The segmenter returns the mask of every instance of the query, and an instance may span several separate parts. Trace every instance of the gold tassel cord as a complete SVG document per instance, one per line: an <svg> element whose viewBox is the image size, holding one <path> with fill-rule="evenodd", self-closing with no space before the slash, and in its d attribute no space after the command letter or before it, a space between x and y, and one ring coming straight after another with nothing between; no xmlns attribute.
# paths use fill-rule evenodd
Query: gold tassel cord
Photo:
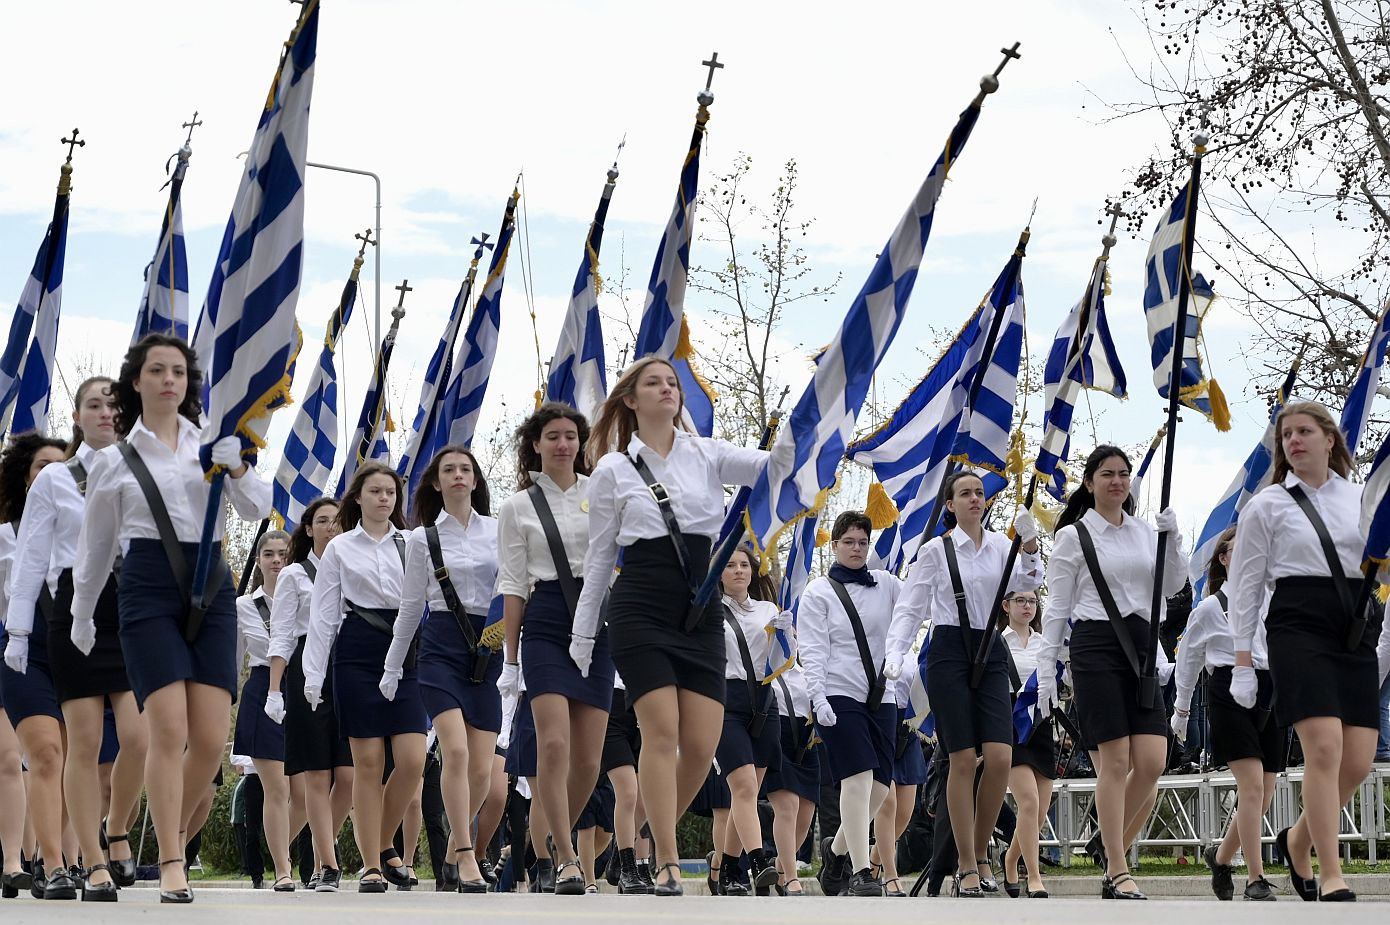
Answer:
<svg viewBox="0 0 1390 925"><path fill-rule="evenodd" d="M895 523L899 516L899 510L887 493L881 482L873 481L869 488L867 501L863 513L869 517L873 530L883 530Z"/></svg>

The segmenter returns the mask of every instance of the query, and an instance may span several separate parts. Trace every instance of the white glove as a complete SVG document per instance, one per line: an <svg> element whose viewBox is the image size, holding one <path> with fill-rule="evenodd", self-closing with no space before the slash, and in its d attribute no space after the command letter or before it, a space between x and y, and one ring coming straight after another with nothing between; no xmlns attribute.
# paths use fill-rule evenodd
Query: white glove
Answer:
<svg viewBox="0 0 1390 925"><path fill-rule="evenodd" d="M1161 533L1178 533L1178 519L1176 514L1170 506L1159 512L1155 519L1155 525L1157 530Z"/></svg>
<svg viewBox="0 0 1390 925"><path fill-rule="evenodd" d="M74 646L85 656L89 655L94 647L97 633L95 624L93 619L81 620L74 618L70 634L70 639Z"/></svg>
<svg viewBox="0 0 1390 925"><path fill-rule="evenodd" d="M890 656L885 661L883 668L883 672L886 679L891 681L895 681L901 678L903 671L901 658Z"/></svg>
<svg viewBox="0 0 1390 925"><path fill-rule="evenodd" d="M783 610L778 615L771 619L767 625L774 630L780 631L786 633L791 632L794 626L792 612Z"/></svg>
<svg viewBox="0 0 1390 925"><path fill-rule="evenodd" d="M276 724L282 724L286 715L283 692L278 691L270 691L267 696L264 706L264 713Z"/></svg>
<svg viewBox="0 0 1390 925"><path fill-rule="evenodd" d="M519 696L521 677L519 663L507 662L504 666L497 682L497 688L503 700L514 699Z"/></svg>
<svg viewBox="0 0 1390 925"><path fill-rule="evenodd" d="M1258 687L1257 678L1253 667L1244 667L1238 666L1233 669L1230 691L1231 696L1237 704L1244 708L1249 709L1255 707Z"/></svg>
<svg viewBox="0 0 1390 925"><path fill-rule="evenodd" d="M1170 721L1170 727L1175 737L1181 742L1185 743L1187 737L1189 721L1189 716L1181 714L1175 710Z"/></svg>
<svg viewBox="0 0 1390 925"><path fill-rule="evenodd" d="M817 698L813 706L816 723L822 727L831 727L835 725L837 721L836 715L824 696Z"/></svg>
<svg viewBox="0 0 1390 925"><path fill-rule="evenodd" d="M1021 544L1025 545L1037 539L1038 531L1036 522L1030 512L1025 509L1020 509L1013 522L1013 527Z"/></svg>
<svg viewBox="0 0 1390 925"><path fill-rule="evenodd" d="M1166 662L1156 666L1156 677L1160 686L1166 686L1173 676L1175 669L1175 665L1171 662Z"/></svg>
<svg viewBox="0 0 1390 925"><path fill-rule="evenodd" d="M383 672L378 688L383 697L388 701L394 701L399 682L403 676L402 670L386 667Z"/></svg>
<svg viewBox="0 0 1390 925"><path fill-rule="evenodd" d="M27 635L18 635L10 634L4 653L4 663L13 671L20 674L25 674L27 670L27 662L29 641Z"/></svg>
<svg viewBox="0 0 1390 925"><path fill-rule="evenodd" d="M211 459L214 464L224 466L231 470L239 469L243 463L241 452L241 438L234 435L219 439L212 445L210 453Z"/></svg>
<svg viewBox="0 0 1390 925"><path fill-rule="evenodd" d="M579 669L582 677L587 678L592 660L595 640L576 634L571 634L571 640L569 648L569 654L573 662Z"/></svg>
<svg viewBox="0 0 1390 925"><path fill-rule="evenodd" d="M318 707L323 701L321 685L316 685L306 684L304 688L304 696L306 700L310 705L312 710L316 711Z"/></svg>
<svg viewBox="0 0 1390 925"><path fill-rule="evenodd" d="M1053 708L1059 703L1055 668L1050 671L1040 671L1038 675L1038 709L1040 718L1046 719L1051 713Z"/></svg>

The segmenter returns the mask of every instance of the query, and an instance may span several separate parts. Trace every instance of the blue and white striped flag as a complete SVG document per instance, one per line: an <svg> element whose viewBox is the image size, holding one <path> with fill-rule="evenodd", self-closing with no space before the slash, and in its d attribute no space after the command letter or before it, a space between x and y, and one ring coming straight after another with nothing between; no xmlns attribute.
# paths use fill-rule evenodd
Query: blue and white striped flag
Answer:
<svg viewBox="0 0 1390 925"><path fill-rule="evenodd" d="M397 472L406 482L408 503L421 476L431 460L435 446L435 438L443 412L446 390L451 377L454 347L467 310L479 265L485 249L491 247L484 234L481 240L476 238L471 241L476 247L467 275L453 304L448 321L427 368L406 448L397 467Z"/></svg>
<svg viewBox="0 0 1390 925"><path fill-rule="evenodd" d="M274 480L272 509L286 530L292 530L306 507L326 491L335 462L338 433L338 395L335 356L337 345L349 321L358 296L358 278L364 258L359 254L341 295L340 300L326 327L321 351L307 390L301 401Z"/></svg>
<svg viewBox="0 0 1390 925"><path fill-rule="evenodd" d="M1269 483L1276 439L1275 422L1280 412L1289 399L1295 384L1300 363L1297 359L1274 397L1268 425L1259 443L1251 452L1208 517L1199 534L1189 561L1189 575L1194 591L1194 603L1204 595L1205 573L1219 537L1229 526L1237 523L1240 512L1251 497Z"/></svg>
<svg viewBox="0 0 1390 925"><path fill-rule="evenodd" d="M205 303L199 336L211 352L198 355L207 372L207 426L203 428L201 453L204 470L212 472L211 447L219 439L235 434L241 438L245 458L254 463L257 450L264 445L271 411L288 401L294 362L300 340L295 313L302 273L305 165L316 52L319 0L308 0L284 49L252 142Z"/></svg>
<svg viewBox="0 0 1390 925"><path fill-rule="evenodd" d="M798 522L793 532L785 567L779 587L778 604L781 610L791 612L795 621L802 593L810 579L810 571L816 546L818 517L812 514ZM794 654L790 641L780 629L774 632L773 644L769 648L764 674L768 678L774 677L792 665Z"/></svg>
<svg viewBox="0 0 1390 925"><path fill-rule="evenodd" d="M1036 668L1024 682L1021 690L1017 692L1012 713L1012 720L1017 743L1026 743L1030 738L1037 719L1038 687L1038 672ZM1065 665L1059 661L1056 665L1056 677L1060 688Z"/></svg>
<svg viewBox="0 0 1390 925"><path fill-rule="evenodd" d="M918 656L918 662L910 683L908 697L909 701L904 722L924 736L931 738L934 734L934 718L931 713L930 702L927 694L928 658L931 641L931 633L929 632L923 639Z"/></svg>
<svg viewBox="0 0 1390 925"><path fill-rule="evenodd" d="M1002 458L1007 449L1023 330L1021 312L1015 313L1009 278L1018 271L1012 256L1004 271L939 360L882 427L848 447L847 456L851 461L871 468L900 512L898 522L879 533L870 564L896 573L913 560L925 537L943 481L957 460L989 456L1001 462L996 472L987 468L981 473L987 495L992 496L1004 488L1008 480L1002 473ZM968 392L982 361L988 332L998 311L1000 302L1005 313L976 409L983 419L977 425L966 424ZM992 441L987 448L975 442L988 433Z"/></svg>
<svg viewBox="0 0 1390 925"><path fill-rule="evenodd" d="M836 473L876 369L901 324L931 230L935 207L950 168L963 149L979 114L978 100L962 113L943 150L878 257L868 279L852 303L835 340L817 356L815 372L773 445L767 468L754 485L746 516L750 534L762 550L775 549L779 533L796 519L819 508L835 481Z"/></svg>
<svg viewBox="0 0 1390 925"><path fill-rule="evenodd" d="M1075 405L1084 387L1106 392L1121 400L1126 397L1126 379L1117 354L1105 315L1106 279L1109 245L1096 261L1086 292L1065 318L1055 336L1045 365L1045 405L1047 416L1035 469L1046 489L1058 501L1066 497L1066 475L1064 465L1068 458Z"/></svg>
<svg viewBox="0 0 1390 925"><path fill-rule="evenodd" d="M392 323L377 352L372 379L367 390L334 495L341 498L357 469L366 462L377 461L390 465L389 450L384 438L385 433L395 429L389 416L386 377L399 328L400 319L404 314L403 309L394 310Z"/></svg>
<svg viewBox="0 0 1390 925"><path fill-rule="evenodd" d="M1381 567L1390 557L1390 463L1390 433L1388 433L1375 456L1371 469L1363 488L1360 527L1367 538L1362 561L1368 566Z"/></svg>
<svg viewBox="0 0 1390 925"><path fill-rule="evenodd" d="M448 445L471 446L496 355L501 319L501 302L509 249L515 229L515 211L520 195L515 188L508 200L482 293L463 333L463 338L453 363L431 454Z"/></svg>
<svg viewBox="0 0 1390 925"><path fill-rule="evenodd" d="M1390 344L1390 302L1386 303L1372 331L1369 343L1356 377L1347 396L1340 422L1351 456L1355 457L1360 439L1364 432L1370 416L1372 401L1380 384L1381 374Z"/></svg>
<svg viewBox="0 0 1390 925"><path fill-rule="evenodd" d="M71 165L64 164L52 220L46 231L12 320L4 353L0 357L0 438L7 432L18 433L34 430L47 433L49 399L59 320L68 223Z"/></svg>
<svg viewBox="0 0 1390 925"><path fill-rule="evenodd" d="M181 204L181 191L191 155L191 146L186 142L177 153L159 239L154 258L145 271L145 286L131 344L137 343L150 333L166 333L187 340L189 313L189 280Z"/></svg>
<svg viewBox="0 0 1390 925"><path fill-rule="evenodd" d="M604 344L598 298L602 282L599 272L599 255L607 212L618 175L616 164L607 172L607 181L585 242L585 251L575 280L569 305L549 368L546 390L548 400L569 404L591 421L607 394Z"/></svg>
<svg viewBox="0 0 1390 925"><path fill-rule="evenodd" d="M683 164L674 208L660 242L650 278L647 297L634 349L634 360L653 354L671 362L681 383L684 396L684 412L697 433L708 437L713 431L713 391L692 365L694 353L684 308L694 227L694 214L698 189L700 150L713 96L706 91L701 96L690 147Z"/></svg>

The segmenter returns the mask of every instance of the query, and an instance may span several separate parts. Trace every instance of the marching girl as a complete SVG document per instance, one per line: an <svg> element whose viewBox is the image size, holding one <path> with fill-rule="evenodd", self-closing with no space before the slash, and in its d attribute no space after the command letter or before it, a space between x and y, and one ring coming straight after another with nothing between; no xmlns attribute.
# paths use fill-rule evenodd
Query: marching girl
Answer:
<svg viewBox="0 0 1390 925"><path fill-rule="evenodd" d="M305 509L290 539L289 563L280 571L271 603L268 690L263 711L272 721L285 726L284 773L287 777L292 807L304 807L318 867L310 882L317 892L337 892L341 878L335 842L352 806L353 767L350 746L340 728L334 704L331 665L324 677L323 703L314 708L305 698L303 659L311 613L314 584L320 562L329 541L339 533L337 500L325 497L314 500Z"/></svg>
<svg viewBox="0 0 1390 925"><path fill-rule="evenodd" d="M384 893L389 882L408 889L412 872L390 845L422 778L425 753L426 718L413 667L403 672L389 700L378 688L382 664L391 645L393 626L402 599L406 541L402 529L402 483L392 468L379 463L366 463L358 469L341 501L338 517L339 534L326 545L314 584L308 635L303 654L304 696L312 708L321 704L330 666L333 674L332 691L341 732L348 737L354 767L353 784L354 835L364 864L369 865L358 882L359 893ZM384 786L387 742L390 746L395 767Z"/></svg>
<svg viewBox="0 0 1390 925"><path fill-rule="evenodd" d="M907 724L912 672L905 667L901 676L892 686L897 710L897 719L892 781L874 820L874 837L870 853L870 865L876 879L883 884L885 897L906 897L896 865L897 841L905 831L917 803L917 788L928 780L927 764L916 732Z"/></svg>
<svg viewBox="0 0 1390 925"><path fill-rule="evenodd" d="M1221 901L1233 899L1232 862L1237 849L1243 850L1248 872L1244 895L1247 900L1275 901L1274 891L1263 875L1262 820L1273 800L1275 777L1282 768L1285 736L1268 711L1273 691L1262 632L1256 635L1252 657L1264 706L1246 710L1231 698L1234 652L1226 608L1230 602L1225 587L1237 529L1232 525L1218 537L1207 571L1206 595L1192 612L1177 651L1175 707L1171 727L1180 741L1187 737L1190 699L1203 667L1209 672L1209 718L1213 764L1228 765L1237 783L1237 806L1222 842L1205 850L1204 859L1211 870L1213 891Z"/></svg>
<svg viewBox="0 0 1390 925"><path fill-rule="evenodd" d="M63 865L63 789L64 739L62 713L51 670L46 613L37 607L37 594L24 614L7 605L6 631L8 636L0 678L6 712L28 764L27 818L36 836L38 854L55 872L46 882L43 865L35 858L30 886L35 896L53 899L76 899L77 884ZM0 598L13 580L13 566L18 553L15 542L25 508L27 493L43 468L64 459L65 443L30 432L11 437L0 459L0 554ZM17 845L6 845L5 864L17 871L20 855ZM18 889L21 878L10 875L6 881L6 890ZM23 825L25 813L14 813Z"/></svg>
<svg viewBox="0 0 1390 925"><path fill-rule="evenodd" d="M1040 871L1038 840L1041 829L1046 823L1056 771L1056 746L1051 722L1039 721L1026 741L1014 744L1009 775L1009 791L1014 795L1017 811L1017 821L1013 838L1004 856L1003 871L1004 888L1010 896L1017 897L1021 892L1019 884L1009 877L1017 872L1019 859L1023 859L1027 873L1026 894L1028 898L1049 898ZM1001 637L1006 645L1021 686L1039 667L1038 654L1043 644L1040 604L1036 590L1010 591L1004 598L1000 620L1003 625ZM1055 663L1050 669L1055 673Z"/></svg>
<svg viewBox="0 0 1390 925"><path fill-rule="evenodd" d="M1060 517L1049 567L1050 608L1044 623L1044 643L1038 651L1038 665L1055 665L1069 619L1073 621L1070 640L1070 664L1080 726L1098 750L1095 803L1106 864L1101 896L1111 899L1145 899L1127 868L1128 832L1137 830L1149 808L1167 753L1167 718L1161 701L1148 708L1139 703L1139 681L1116 629L1126 632L1141 663L1148 649L1158 531L1168 532L1162 600L1179 593L1188 578L1175 512L1168 508L1158 514L1155 527L1134 516L1130 487L1130 460L1120 448L1103 444L1085 460L1083 484L1074 491ZM1056 699L1056 673L1042 670L1037 686L1040 714L1045 718Z"/></svg>
<svg viewBox="0 0 1390 925"><path fill-rule="evenodd" d="M555 836L555 893L566 895L584 894L586 882L568 834L587 804L598 777L613 691L614 671L605 628L599 630L587 676L582 675L568 654L575 602L589 540L588 466L581 455L590 430L584 416L564 404L546 403L522 423L515 433L519 490L503 503L498 518L498 544L502 552L497 588L503 596L507 659L499 684L503 697L517 695L524 664L526 692L537 736L536 798ZM557 556L564 559L561 579Z"/></svg>
<svg viewBox="0 0 1390 925"><path fill-rule="evenodd" d="M840 826L833 838L823 838L821 882L825 895L880 896L884 890L869 866L869 825L883 802L892 779L897 707L885 686L900 676L899 661L885 661L885 655L900 646L904 653L920 617L895 610L902 584L892 573L866 567L872 525L867 515L848 510L837 517L831 531L834 562L828 575L809 582L798 607L798 640L809 694L831 779L840 783Z"/></svg>
<svg viewBox="0 0 1390 925"><path fill-rule="evenodd" d="M48 614L48 650L54 685L64 714L67 748L64 771L66 806L84 858L100 861L104 843L127 857L91 865L83 889L84 900L116 901L117 887L134 885L135 866L123 825L139 805L147 745L146 728L132 695L118 636L117 579L110 575L97 607L96 640L82 643L93 648L85 657L73 640L71 615L72 571L85 504L87 469L96 453L116 441L110 377L92 377L78 387L71 454L65 465L49 467L33 481L18 536L14 575L11 584L11 626L19 626L38 606ZM107 699L111 703L122 748L112 770L111 819L122 827L120 834L102 836L103 800L99 772Z"/></svg>
<svg viewBox="0 0 1390 925"><path fill-rule="evenodd" d="M1342 432L1325 408L1314 401L1286 404L1277 418L1272 483L1254 496L1243 510L1229 568L1233 581L1229 617L1235 657L1230 682L1230 698L1246 709L1258 706L1260 689L1253 653L1263 615L1269 666L1277 695L1273 710L1279 726L1294 726L1304 750L1303 811L1293 826L1278 833L1278 847L1287 860L1292 884L1303 900L1355 901L1342 873L1338 851L1339 814L1369 772L1378 736L1379 679L1376 652L1381 616L1366 621L1351 612L1362 592L1361 566L1366 534L1360 523L1361 488L1347 481L1352 465ZM1310 865L1312 851L1317 853L1322 881L1314 880Z"/></svg>
<svg viewBox="0 0 1390 925"><path fill-rule="evenodd" d="M955 896L978 897L997 890L986 852L1007 785L1013 740L1012 713L1006 647L992 645L979 686L971 688L973 665L984 630L994 617L993 607L1011 545L1005 536L985 529L982 522L986 501L982 479L972 471L960 470L948 477L944 489L947 533L926 543L911 569L897 611L904 620L920 622L927 615L932 624L927 670L928 697L936 719L937 738L950 760L946 792L960 869L952 885ZM1026 510L1020 510L1013 524L1023 544L1005 590L1034 591L1043 583L1034 520ZM908 638L896 640L889 652L889 664L900 665L906 656ZM977 793L977 754L982 757ZM975 867L965 867L973 857Z"/></svg>
<svg viewBox="0 0 1390 925"><path fill-rule="evenodd" d="M188 604L183 575L191 576L202 531L208 487L199 459L201 372L191 349L180 338L149 334L127 352L116 385L116 430L124 441L95 453L89 471L86 509L74 567L73 636L90 652L94 617L119 550L125 548L118 595L120 641L131 686L148 724L149 745L144 779L160 848L161 902L191 903L183 861L185 834L199 800L218 769L229 731L231 702L237 689L235 589L221 556L220 539L214 544L207 606L192 642L187 639ZM227 469L226 496L240 518L256 521L269 513L271 489L241 457L241 439L231 435L212 444L212 462ZM185 562L171 562L166 549L178 545Z"/></svg>
<svg viewBox="0 0 1390 925"><path fill-rule="evenodd" d="M441 791L455 841L451 863L459 865L459 893L480 893L488 891L471 842L472 822L488 793L495 743L501 724L501 697L496 683L502 666L481 641L497 573L497 521L491 517L488 487L472 453L461 446L448 446L435 453L416 490L412 511L419 524L406 540L404 589L395 619L393 640L384 660L379 690L388 700L405 695L410 674L406 664L428 602L428 617L419 633L418 695L437 733L442 761Z"/></svg>
<svg viewBox="0 0 1390 925"><path fill-rule="evenodd" d="M601 755L601 773L607 776L614 793L614 833L617 852L617 886L620 894L639 895L650 893L654 888L647 858L649 845L643 845L640 862L637 855L639 832L645 820L637 774L637 768L641 747L641 735L635 711L628 699L624 683L620 675L615 672L612 702Z"/></svg>
<svg viewBox="0 0 1390 925"><path fill-rule="evenodd" d="M820 749L813 748L814 732L810 719L812 712L803 670L799 664L794 664L772 681L779 714L780 766L769 771L765 779L765 788L774 811L773 835L779 872L778 893L787 896L807 896L798 877L796 851L809 831L820 795Z"/></svg>
<svg viewBox="0 0 1390 925"><path fill-rule="evenodd" d="M737 879L740 866L740 844L750 859L750 879L752 888L769 888L778 882L777 864L763 850L762 827L758 812L758 797L767 771L781 768L780 723L773 693L759 674L765 672L774 631L792 632L791 614L782 612L775 602L776 592L769 577L759 575L757 564L750 549L737 548L722 572L721 589L727 614L725 632L725 663L726 695L723 728L715 757L730 792L729 818L722 846L721 885Z"/></svg>
<svg viewBox="0 0 1390 925"><path fill-rule="evenodd" d="M291 536L282 530L271 530L262 535L255 549L255 574L251 593L238 598L239 669L244 658L249 658L250 672L242 691L232 753L250 758L263 789L263 829L275 871L274 892L293 892L295 888L289 853L291 835L303 828L305 813L302 798L291 806L291 790L285 774L285 731L263 709L271 690L269 659L272 602L276 594L279 577L288 561Z"/></svg>
<svg viewBox="0 0 1390 925"><path fill-rule="evenodd" d="M656 850L656 896L681 895L675 823L698 791L710 767L722 725L724 690L724 625L721 602L712 598L702 614L690 617L693 590L706 576L712 543L722 528L725 484L751 485L765 468L768 453L689 433L682 429L683 393L675 371L666 361L649 356L629 366L602 405L588 443L588 457L595 467L590 482L590 547L570 645L571 657L586 676L594 660L602 605L621 548L625 566L612 587L607 613L613 661L623 676L641 727L643 740L639 778Z"/></svg>

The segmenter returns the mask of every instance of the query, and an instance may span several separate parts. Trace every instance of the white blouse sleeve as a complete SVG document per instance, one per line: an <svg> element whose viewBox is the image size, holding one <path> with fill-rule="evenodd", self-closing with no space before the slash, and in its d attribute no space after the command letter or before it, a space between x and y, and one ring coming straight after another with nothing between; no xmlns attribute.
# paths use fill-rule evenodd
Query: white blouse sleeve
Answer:
<svg viewBox="0 0 1390 925"><path fill-rule="evenodd" d="M246 472L240 478L232 478L229 474L224 480L227 498L233 509L241 519L248 521L257 521L269 516L272 504L272 488L270 483L262 478L253 465L248 465Z"/></svg>
<svg viewBox="0 0 1390 925"><path fill-rule="evenodd" d="M72 610L74 621L84 621L92 619L96 604L112 570L119 548L119 527L123 517L123 507L119 486L119 466L126 465L114 448L108 448L93 455L88 474L85 506L73 573L74 588Z"/></svg>
<svg viewBox="0 0 1390 925"><path fill-rule="evenodd" d="M939 563L941 543L934 539L927 544L909 568L907 577L901 584L890 625L886 648L886 662L893 664L901 663L921 627L931 619L931 605L936 580L940 577L944 567Z"/></svg>
<svg viewBox="0 0 1390 925"><path fill-rule="evenodd" d="M1174 677L1176 690L1175 709L1187 710L1198 679L1205 665L1205 653L1212 634L1212 624L1220 613L1220 600L1213 596L1202 601L1193 609L1186 627L1178 642Z"/></svg>
<svg viewBox="0 0 1390 925"><path fill-rule="evenodd" d="M808 692L812 705L824 695L829 648L828 625L828 596L820 592L826 585L826 579L818 579L808 585L802 597L797 613L797 627L801 660Z"/></svg>
<svg viewBox="0 0 1390 925"><path fill-rule="evenodd" d="M1234 589L1229 600L1229 618L1233 648L1237 652L1251 652L1258 626L1261 621L1269 570L1269 557L1274 545L1274 538L1264 505L1258 493L1241 515L1228 572L1233 578Z"/></svg>
<svg viewBox="0 0 1390 925"><path fill-rule="evenodd" d="M307 573L303 571L302 563L293 563L299 567L283 569L277 584L277 592L271 603L271 623L269 637L268 658L278 657L288 662L292 657L297 644L296 631L299 610L303 605L301 594L307 581Z"/></svg>
<svg viewBox="0 0 1390 925"><path fill-rule="evenodd" d="M616 477L610 468L600 465L590 478L589 545L585 556L584 583L576 607L576 613L572 630L575 635L591 638L596 636L602 617L600 610L604 596L608 589L619 554L618 537L621 524L621 513L617 503Z"/></svg>
<svg viewBox="0 0 1390 925"><path fill-rule="evenodd" d="M54 496L53 476L44 478L42 470L26 497L24 513L15 540L15 548L10 561L6 626L15 635L25 635L32 630L34 612L49 571L58 509ZM55 471L66 468L60 464L48 467ZM69 477L68 473L62 472L63 477Z"/></svg>
<svg viewBox="0 0 1390 925"><path fill-rule="evenodd" d="M722 483L728 485L752 486L766 468L770 452L761 449L740 447L722 439L707 439L707 445L713 448L717 472Z"/></svg>
<svg viewBox="0 0 1390 925"><path fill-rule="evenodd" d="M1082 566L1082 553L1076 529L1070 525L1057 531L1048 570L1049 585L1048 604L1043 623L1043 643L1038 656L1039 666L1054 666L1064 642L1069 615L1073 610L1077 593L1077 584Z"/></svg>
<svg viewBox="0 0 1390 925"><path fill-rule="evenodd" d="M320 561L313 592L309 625L303 660L303 669L306 687L322 688L328 667L328 658L344 617L344 608L342 594L342 563L331 540Z"/></svg>
<svg viewBox="0 0 1390 925"><path fill-rule="evenodd" d="M497 538L499 555L497 585L497 593L526 599L530 594L528 561L529 551L525 533L516 511L516 504L532 502L526 492L518 492L505 501L498 512L498 531Z"/></svg>
<svg viewBox="0 0 1390 925"><path fill-rule="evenodd" d="M389 671L398 671L402 670L409 648L422 621L429 591L433 578L427 539L424 527L418 527L407 536L402 597L393 626L393 638L386 656L384 668Z"/></svg>

